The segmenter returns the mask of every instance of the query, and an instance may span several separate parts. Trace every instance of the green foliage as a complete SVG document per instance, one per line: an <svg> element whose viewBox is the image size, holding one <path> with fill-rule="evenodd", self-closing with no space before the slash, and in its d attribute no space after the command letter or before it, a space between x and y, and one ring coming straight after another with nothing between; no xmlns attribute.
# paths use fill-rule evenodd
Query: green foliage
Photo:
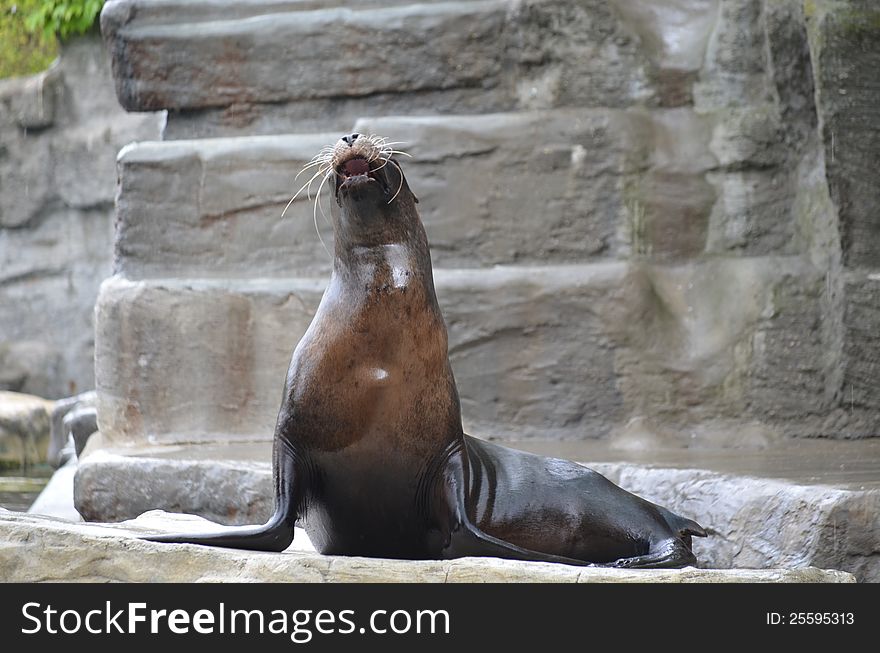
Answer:
<svg viewBox="0 0 880 653"><path fill-rule="evenodd" d="M0 78L33 74L46 69L56 57L58 52L57 38L52 34L47 38L42 32L34 33L27 29L25 22L27 18L43 4L43 0L0 0Z"/></svg>
<svg viewBox="0 0 880 653"><path fill-rule="evenodd" d="M37 8L26 17L25 23L30 32L41 32L46 39L56 34L62 40L72 36L84 33L92 27L104 3L104 0L44 0L39 3Z"/></svg>

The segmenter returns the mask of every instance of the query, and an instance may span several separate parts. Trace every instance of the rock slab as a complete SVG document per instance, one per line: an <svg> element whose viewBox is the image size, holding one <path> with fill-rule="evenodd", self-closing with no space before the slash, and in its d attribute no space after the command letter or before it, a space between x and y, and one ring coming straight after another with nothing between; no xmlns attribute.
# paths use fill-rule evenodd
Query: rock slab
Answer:
<svg viewBox="0 0 880 653"><path fill-rule="evenodd" d="M22 468L46 462L50 433L50 418L53 402L27 394L0 391L0 468L7 466L18 468Z"/></svg>
<svg viewBox="0 0 880 653"><path fill-rule="evenodd" d="M633 583L758 582L854 582L853 576L844 572L811 568L756 570L695 569L667 570L623 570L513 561L490 558L465 558L448 561L407 561L322 555L293 549L280 553L248 552L190 545L167 545L137 540L132 534L207 527L203 520L151 514L135 521L114 526L77 524L0 510L0 578L7 582L313 582L619 582Z"/></svg>
<svg viewBox="0 0 880 653"><path fill-rule="evenodd" d="M880 489L849 489L816 484L805 484L698 469L652 468L644 464L618 463L592 463L588 465L625 489L698 521L711 532L709 538L694 538L694 548L701 565L717 568L785 568L811 566L843 569L868 582L880 582ZM219 461L184 459L186 452L168 451L170 458L122 456L99 451L85 458L77 471L75 503L87 521L123 521L155 508L198 514L226 524L263 523L271 513L271 470L268 462Z"/></svg>

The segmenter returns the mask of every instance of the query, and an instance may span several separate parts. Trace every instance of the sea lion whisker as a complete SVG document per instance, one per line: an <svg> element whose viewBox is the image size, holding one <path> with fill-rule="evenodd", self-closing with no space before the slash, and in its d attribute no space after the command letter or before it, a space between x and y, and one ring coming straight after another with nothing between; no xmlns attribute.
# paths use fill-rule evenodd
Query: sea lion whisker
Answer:
<svg viewBox="0 0 880 653"><path fill-rule="evenodd" d="M319 169L294 195L289 201L282 212L281 217L283 218L291 205L302 192L304 190L310 187L312 183L323 171ZM309 191L307 191L307 196L310 202L311 200Z"/></svg>
<svg viewBox="0 0 880 653"><path fill-rule="evenodd" d="M397 190L394 195L387 203L387 204L391 204L398 195L403 187L403 183L404 179L402 171L398 165L398 168L400 172L400 181L399 186Z"/></svg>
<svg viewBox="0 0 880 653"><path fill-rule="evenodd" d="M320 205L320 194L323 187L326 182L334 172L333 173L332 169L327 171L322 180L316 193L315 206L313 210L313 221L319 241L327 254L332 258L332 255L324 242L319 229L317 221L317 210ZM323 207L320 207L324 220L329 222L324 212Z"/></svg>
<svg viewBox="0 0 880 653"><path fill-rule="evenodd" d="M319 159L315 159L311 160L303 166L302 171L316 166L320 166L326 163L324 157Z"/></svg>
<svg viewBox="0 0 880 653"><path fill-rule="evenodd" d="M381 165L371 172L376 172L380 170L386 166L391 159L390 158L382 158L382 165Z"/></svg>

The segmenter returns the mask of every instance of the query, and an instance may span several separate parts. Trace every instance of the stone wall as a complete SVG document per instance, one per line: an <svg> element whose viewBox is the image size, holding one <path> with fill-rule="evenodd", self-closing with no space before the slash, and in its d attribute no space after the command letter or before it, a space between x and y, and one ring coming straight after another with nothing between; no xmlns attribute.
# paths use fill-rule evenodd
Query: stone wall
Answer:
<svg viewBox="0 0 880 653"><path fill-rule="evenodd" d="M11 390L56 398L94 387L94 305L100 283L112 270L115 177L115 159L120 147L132 141L158 138L164 118L161 114L132 114L122 111L114 94L108 55L98 36L78 38L63 47L61 58L48 71L31 77L0 80L0 390Z"/></svg>
<svg viewBox="0 0 880 653"><path fill-rule="evenodd" d="M312 207L299 200L280 221L298 167L342 131L376 132L405 142L415 158L406 165L432 246L438 293L450 329L450 351L467 427L484 436L575 438L611 437L631 421L705 444L735 442L739 432L794 436L865 437L880 435L880 348L877 188L870 171L880 158L876 70L880 49L880 8L858 0L477 0L470 2L235 2L217 1L199 13L180 1L112 0L101 15L120 103L130 111L169 110L163 142L137 145L121 153L115 274L98 299L98 386L101 430L111 444L268 438L287 360L326 278L328 261L312 231Z"/></svg>

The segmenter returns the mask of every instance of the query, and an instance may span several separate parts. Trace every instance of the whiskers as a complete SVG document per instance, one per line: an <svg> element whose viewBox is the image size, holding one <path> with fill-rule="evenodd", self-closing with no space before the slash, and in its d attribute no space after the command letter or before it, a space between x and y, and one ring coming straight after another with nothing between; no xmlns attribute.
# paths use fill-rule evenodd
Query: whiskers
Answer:
<svg viewBox="0 0 880 653"><path fill-rule="evenodd" d="M281 214L282 220L292 204L301 194L305 190L309 201L311 201L311 186L317 179L321 178L315 197L315 202L313 210L313 221L318 239L328 256L332 256L322 238L317 221L317 212L319 208L325 221L329 223L323 209L320 205L320 193L328 179L335 175L332 164L334 150L333 146L324 146L317 155L310 160L297 174L294 178L294 182L306 171L314 168L313 174L290 199Z"/></svg>
<svg viewBox="0 0 880 653"><path fill-rule="evenodd" d="M385 138L375 135L360 135L351 145L341 140L333 145L324 146L295 176L294 183L305 173L311 173L310 177L299 189L289 201L282 212L282 219L294 201L305 191L309 201L312 201L311 186L317 182L318 186L314 195L313 220L317 234L322 246L329 256L331 255L323 240L318 226L317 215L319 209L325 221L329 222L322 206L320 196L327 181L336 177L336 169L341 161L346 160L353 155L367 160L371 173L380 170L390 162L394 163L393 156L412 156L396 147L405 144L399 141L389 141ZM401 173L398 189L387 203L390 204L399 194L403 184L403 177ZM381 163L376 167L371 166L377 161Z"/></svg>

